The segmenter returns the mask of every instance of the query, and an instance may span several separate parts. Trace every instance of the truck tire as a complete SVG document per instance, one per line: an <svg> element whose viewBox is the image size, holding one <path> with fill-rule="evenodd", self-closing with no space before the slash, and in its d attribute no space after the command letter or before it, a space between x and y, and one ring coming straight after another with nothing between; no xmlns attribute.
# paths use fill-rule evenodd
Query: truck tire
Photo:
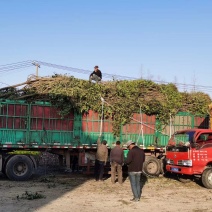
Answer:
<svg viewBox="0 0 212 212"><path fill-rule="evenodd" d="M212 168L209 168L205 169L202 175L202 182L205 187L209 189L212 189Z"/></svg>
<svg viewBox="0 0 212 212"><path fill-rule="evenodd" d="M12 157L8 160L8 161L6 165L5 172L5 173L9 179L17 181L21 181L28 180L31 176L33 172L33 163L31 159L27 156L23 155L16 155Z"/></svg>
<svg viewBox="0 0 212 212"><path fill-rule="evenodd" d="M161 164L159 160L157 158L153 157L147 157L143 165L143 170L144 174L146 174L148 176L153 177L158 176L161 172Z"/></svg>

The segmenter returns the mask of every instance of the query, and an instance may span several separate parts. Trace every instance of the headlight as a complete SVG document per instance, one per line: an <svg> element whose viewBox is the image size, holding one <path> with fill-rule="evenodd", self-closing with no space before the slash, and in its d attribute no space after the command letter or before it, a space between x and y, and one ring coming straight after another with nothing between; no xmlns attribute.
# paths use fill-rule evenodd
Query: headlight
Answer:
<svg viewBox="0 0 212 212"><path fill-rule="evenodd" d="M169 164L171 163L171 160L170 159L166 159L166 163Z"/></svg>
<svg viewBox="0 0 212 212"><path fill-rule="evenodd" d="M167 164L173 164L173 160L167 158L166 161Z"/></svg>
<svg viewBox="0 0 212 212"><path fill-rule="evenodd" d="M192 160L179 160L178 163L178 165L187 166L192 166Z"/></svg>

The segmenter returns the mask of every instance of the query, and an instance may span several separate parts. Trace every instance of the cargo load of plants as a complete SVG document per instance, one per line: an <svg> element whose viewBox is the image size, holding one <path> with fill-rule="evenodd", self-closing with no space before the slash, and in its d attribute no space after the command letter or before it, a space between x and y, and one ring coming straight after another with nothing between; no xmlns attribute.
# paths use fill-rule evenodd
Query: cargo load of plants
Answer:
<svg viewBox="0 0 212 212"><path fill-rule="evenodd" d="M4 98L9 99L23 99L29 101L34 101L38 100L51 102L53 106L59 108L60 113L63 117L72 110L74 110L79 113L86 113L90 110L92 110L102 114L102 100L104 100L103 114L105 119L110 118L113 120L113 130L114 134L119 133L120 124L128 124L133 113L139 113L140 111L148 115L155 115L163 124L167 124L170 118L170 114L173 118L180 111L188 112L199 115L206 115L208 112L208 105L212 102L208 94L201 92L180 92L175 85L171 83L167 84L158 84L150 80L139 79L137 80L121 80L107 81L99 83L92 83L86 80L78 79L71 76L57 74L50 77L31 77L26 82L16 85L0 89L0 99Z"/></svg>

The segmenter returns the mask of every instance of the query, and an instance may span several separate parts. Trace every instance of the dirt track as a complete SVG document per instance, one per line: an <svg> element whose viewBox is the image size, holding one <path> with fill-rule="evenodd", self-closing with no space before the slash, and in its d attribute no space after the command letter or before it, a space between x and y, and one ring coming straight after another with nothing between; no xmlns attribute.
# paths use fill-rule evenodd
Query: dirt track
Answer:
<svg viewBox="0 0 212 212"><path fill-rule="evenodd" d="M0 176L0 187L1 191L0 196L0 211L3 212L17 211L22 212L29 211L27 212L36 211L45 212L49 211L54 212L58 211L62 212L71 211L75 212L82 211L97 211L150 211L161 211L165 212L172 211L212 211L212 190L205 189L205 188L195 182L191 182L187 184L183 184L173 179L163 177L151 179L143 178L144 186L142 192L142 198L140 202L134 203L129 201L132 195L129 181L127 177L122 185L111 185L110 178L106 178L104 182L95 182L92 177L81 174L71 173L67 173L62 170L60 172L51 171L43 172L42 175L35 175L30 181L24 182L15 182L7 180L4 176ZM28 194L36 194L36 191L38 195L43 195L44 198L39 199L27 200ZM27 195L24 194L27 190Z"/></svg>

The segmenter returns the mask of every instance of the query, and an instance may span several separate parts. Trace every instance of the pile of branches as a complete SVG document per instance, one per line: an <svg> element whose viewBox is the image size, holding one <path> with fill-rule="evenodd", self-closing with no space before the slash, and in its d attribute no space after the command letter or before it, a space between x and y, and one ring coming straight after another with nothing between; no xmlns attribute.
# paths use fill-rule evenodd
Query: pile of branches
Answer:
<svg viewBox="0 0 212 212"><path fill-rule="evenodd" d="M180 111L188 112L199 115L206 115L207 113L208 106L211 102L210 98L207 94L200 92L187 93L185 92L179 92L177 88L174 84L158 84L151 81L142 79L129 81L127 80L102 82L98 84L64 75L53 75L55 76L44 78L38 78L33 76L20 85L24 85L20 90L16 89L17 85L1 89L0 92L0 98L24 99L28 101L41 100L49 101L56 107L60 109L60 114L64 116L74 109L76 111L80 113L85 113L91 110L102 113L101 98L103 98L105 103L104 110L104 118L112 118L113 122L113 131L116 136L120 131L120 125L128 123L133 113L141 111L148 115L156 115L162 124L167 124L170 118L170 114L173 117Z"/></svg>

